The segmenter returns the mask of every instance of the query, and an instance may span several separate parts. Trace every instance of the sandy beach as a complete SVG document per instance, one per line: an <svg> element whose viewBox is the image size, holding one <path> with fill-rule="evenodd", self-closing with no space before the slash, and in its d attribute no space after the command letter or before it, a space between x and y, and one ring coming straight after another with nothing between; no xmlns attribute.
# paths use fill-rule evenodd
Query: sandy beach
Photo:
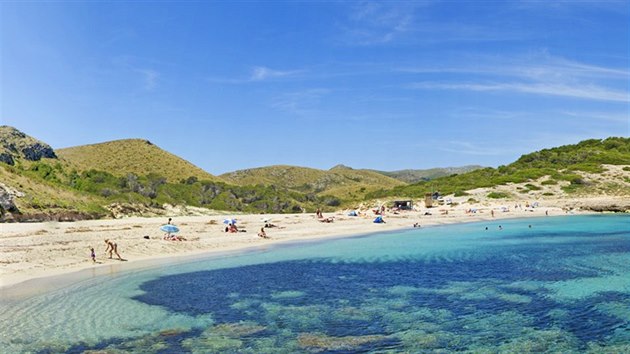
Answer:
<svg viewBox="0 0 630 354"><path fill-rule="evenodd" d="M119 269L131 268L138 262L150 260L157 262L174 257L189 257L202 255L207 253L235 251L281 243L390 231L413 228L416 223L423 227L434 225L528 217L567 215L567 205L579 206L587 203L582 199L568 204L566 200L539 202L534 208L526 206L525 202L488 202L472 206L465 203L426 208L416 203L413 211L385 211L383 224L374 223L375 214L371 209L360 212L359 216L348 216L349 210L323 214L324 218L333 218L333 222L323 222L313 214L244 215L230 214L218 214L199 216L172 216L173 222L182 230L177 234L187 239L182 241L164 240L165 233L158 228L168 222L168 217L134 217L119 219L59 222L3 224L0 239L0 287L7 287L32 279L69 273L92 268L103 268L115 266ZM110 239L117 243L119 252L124 261L118 260L116 256L111 259L107 253L105 239ZM226 233L224 222L225 218L236 218L240 232ZM268 240L257 236L266 218L276 227L265 228ZM95 249L96 263L90 258L90 246ZM579 209L574 209L570 213L584 213ZM589 204L596 204L598 200L591 200Z"/></svg>

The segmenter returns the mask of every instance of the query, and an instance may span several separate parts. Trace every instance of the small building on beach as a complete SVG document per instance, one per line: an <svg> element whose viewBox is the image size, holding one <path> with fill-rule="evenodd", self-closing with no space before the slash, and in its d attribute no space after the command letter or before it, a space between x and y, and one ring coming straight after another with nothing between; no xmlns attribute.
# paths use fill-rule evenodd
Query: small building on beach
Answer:
<svg viewBox="0 0 630 354"><path fill-rule="evenodd" d="M403 210L412 210L413 208L413 201L411 200L405 200L403 201L396 201L392 202L394 203L393 207L396 209Z"/></svg>

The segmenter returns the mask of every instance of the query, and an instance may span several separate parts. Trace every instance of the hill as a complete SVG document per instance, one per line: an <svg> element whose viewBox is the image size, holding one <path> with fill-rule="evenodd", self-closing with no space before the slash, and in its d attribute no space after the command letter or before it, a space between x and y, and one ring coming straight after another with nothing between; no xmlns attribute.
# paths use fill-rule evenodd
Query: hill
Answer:
<svg viewBox="0 0 630 354"><path fill-rule="evenodd" d="M483 168L483 166L475 165L468 165L469 166L425 169L408 169L396 171L381 171L375 170L373 171L410 184L422 181L426 181L441 177L449 176L455 174L460 174Z"/></svg>
<svg viewBox="0 0 630 354"><path fill-rule="evenodd" d="M576 144L547 149L521 156L516 162L496 168L485 168L462 174L434 179L428 182L421 182L388 190L383 189L369 194L367 198L379 198L399 196L417 198L423 198L426 193L438 192L444 195L465 196L472 190L486 188L488 197L509 199L524 195L534 195L560 198L564 196L599 195L630 196L630 138L613 137L601 140L597 139L586 140ZM509 185L513 187L508 191L500 187Z"/></svg>
<svg viewBox="0 0 630 354"><path fill-rule="evenodd" d="M154 174L164 177L169 182L177 182L192 177L199 180L220 181L220 179L208 173L202 169L183 159L162 149L146 140L138 139L128 139L60 149L55 150L60 160L67 164L69 168L74 169L80 172L92 170L100 170L108 172L115 176L124 176L130 173L137 175L145 175Z"/></svg>
<svg viewBox="0 0 630 354"><path fill-rule="evenodd" d="M174 205L203 208L207 211L212 210L240 211L253 213L270 212L275 213L313 211L318 207L329 208L340 203L339 199L330 196L322 197L304 194L273 185L241 186L228 184L176 156L165 151L144 140L133 139L62 149L55 153L49 146L13 128L5 127L0 146L4 146L10 159L0 162L0 220L58 220L109 217L119 215L162 215ZM49 154L35 155L22 152L38 150L41 147L45 147Z"/></svg>
<svg viewBox="0 0 630 354"><path fill-rule="evenodd" d="M50 146L13 128L2 126L0 131L0 220L74 220L84 218L115 217L121 215L162 215L172 212L172 205L189 209L197 207L199 211L222 210L232 212L265 213L311 212L318 208L330 211L346 207L353 208L360 204L397 198L424 198L425 194L437 191L444 195L451 195L459 201L473 203L491 198L508 200L558 198L581 196L617 196L630 201L630 138L594 139L524 155L512 164L496 168L484 168L412 184L408 184L369 170L357 170L340 165L327 170L290 166L271 166L233 172L217 177L208 174L182 159L159 148L145 140L123 140L54 151ZM164 170L164 165L175 166Z"/></svg>
<svg viewBox="0 0 630 354"><path fill-rule="evenodd" d="M355 198L361 196L367 191L404 185L405 183L373 171L367 170L357 170L344 166L336 166L328 170L321 170L312 168L281 165L272 166L241 170L228 173L218 176L230 183L241 185L270 185L281 186L297 192L321 195L331 195L341 198Z"/></svg>

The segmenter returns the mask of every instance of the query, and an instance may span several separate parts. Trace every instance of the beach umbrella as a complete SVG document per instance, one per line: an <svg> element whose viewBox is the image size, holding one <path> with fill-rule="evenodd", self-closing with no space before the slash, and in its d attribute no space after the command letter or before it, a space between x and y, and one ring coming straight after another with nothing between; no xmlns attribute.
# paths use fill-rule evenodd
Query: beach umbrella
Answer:
<svg viewBox="0 0 630 354"><path fill-rule="evenodd" d="M236 224L237 220L235 219L226 219L222 222L225 224Z"/></svg>
<svg viewBox="0 0 630 354"><path fill-rule="evenodd" d="M179 228L174 225L168 224L161 226L160 229L162 231L170 234L171 233L175 233L179 232Z"/></svg>

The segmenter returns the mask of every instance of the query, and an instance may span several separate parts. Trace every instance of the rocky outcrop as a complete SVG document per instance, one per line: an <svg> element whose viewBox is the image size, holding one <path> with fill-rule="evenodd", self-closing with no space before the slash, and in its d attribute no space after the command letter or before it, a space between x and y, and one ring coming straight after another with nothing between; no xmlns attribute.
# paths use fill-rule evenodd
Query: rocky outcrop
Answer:
<svg viewBox="0 0 630 354"><path fill-rule="evenodd" d="M19 213L18 209L14 202L14 197L23 197L24 195L23 193L12 188L0 182L0 215L5 216L5 214L10 214Z"/></svg>
<svg viewBox="0 0 630 354"><path fill-rule="evenodd" d="M21 152L23 157L28 160L33 161L37 161L43 158L57 158L57 157L53 149L48 145L43 143L38 142L33 144L22 147Z"/></svg>
<svg viewBox="0 0 630 354"><path fill-rule="evenodd" d="M0 126L0 161L14 166L16 158L22 158L31 161L37 161L43 158L57 158L57 157L53 149L48 145L31 137L12 127L6 126Z"/></svg>
<svg viewBox="0 0 630 354"><path fill-rule="evenodd" d="M559 200L554 204L568 210L580 210L598 212L630 212L630 198L624 197L619 197L609 196L607 197L591 197L569 198L563 200Z"/></svg>
<svg viewBox="0 0 630 354"><path fill-rule="evenodd" d="M0 161L9 165L14 165L15 163L15 162L11 154L4 152L2 153L0 153Z"/></svg>

